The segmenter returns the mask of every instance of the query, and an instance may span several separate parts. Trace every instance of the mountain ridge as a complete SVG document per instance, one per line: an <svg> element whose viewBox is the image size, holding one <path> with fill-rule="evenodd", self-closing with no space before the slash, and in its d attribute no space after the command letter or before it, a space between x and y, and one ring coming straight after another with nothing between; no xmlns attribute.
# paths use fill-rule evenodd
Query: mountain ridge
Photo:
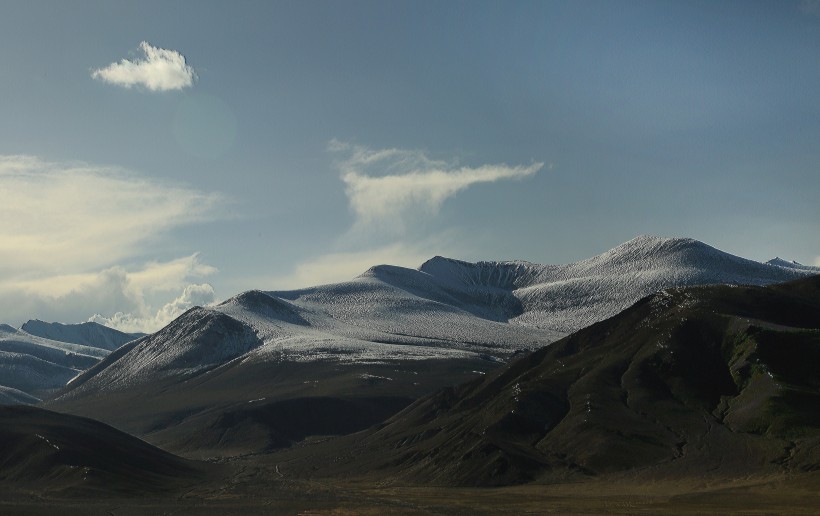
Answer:
<svg viewBox="0 0 820 516"><path fill-rule="evenodd" d="M1 325L0 330L0 386L20 391L36 399L44 397L65 385L68 381L95 364L109 353L107 350L90 346L52 340L33 335L21 329L16 329L8 325ZM31 401L30 398L15 395L6 398L7 401Z"/></svg>
<svg viewBox="0 0 820 516"><path fill-rule="evenodd" d="M141 333L134 334L122 332L90 321L76 324L66 324L55 322L49 323L36 319L32 319L23 324L20 329L32 335L52 340L89 346L113 351L125 343L145 335Z"/></svg>
<svg viewBox="0 0 820 516"><path fill-rule="evenodd" d="M776 286L694 286L673 288L645 297L623 312L591 326L475 380L422 398L384 423L360 433L280 452L275 459L288 466L287 473L310 479L376 476L384 484L479 486L579 480L626 473L647 479L697 477L731 478L740 475L796 474L820 470L820 419L816 411L820 390L814 366L820 358L820 277L816 276Z"/></svg>
<svg viewBox="0 0 820 516"><path fill-rule="evenodd" d="M446 294L456 298L481 293L490 300L504 299L506 308L503 312L508 321L539 327L567 334L618 312L644 296L661 289L679 285L723 283L760 285L784 281L820 272L809 268L782 267L775 264L764 264L732 255L690 238L667 238L642 235L596 256L566 265L543 265L522 261L473 263L436 256L419 267L419 271L439 278Z"/></svg>
<svg viewBox="0 0 820 516"><path fill-rule="evenodd" d="M579 328L608 318L649 294L679 285L748 280L762 285L806 276L810 272L754 262L733 256L694 240L640 237L596 257L563 266L510 262L481 262L477 264L442 258L429 260L418 269L382 265L371 268L351 281L290 291L247 291L213 307L191 309L157 333L129 343L78 377L46 405L56 409L93 417L169 446L193 447L184 434L223 423L223 413L255 421L260 411L250 412L247 404L261 399L274 413L285 400L315 396L330 397L342 406L354 398L381 399L395 407L395 396L415 397L492 370L524 351L540 348ZM247 444L249 453L269 446L267 438ZM148 399L164 407L162 415L144 402Z"/></svg>

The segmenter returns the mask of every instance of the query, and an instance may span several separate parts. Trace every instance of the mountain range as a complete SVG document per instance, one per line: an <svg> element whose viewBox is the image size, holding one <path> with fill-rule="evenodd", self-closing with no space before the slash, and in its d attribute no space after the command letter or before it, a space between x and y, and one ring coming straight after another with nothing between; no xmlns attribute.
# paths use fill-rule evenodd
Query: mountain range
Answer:
<svg viewBox="0 0 820 516"><path fill-rule="evenodd" d="M476 380L424 397L386 422L359 434L295 448L276 457L286 471L308 477L378 477L379 483L415 483L463 486L575 481L627 472L645 479L696 477L725 478L820 471L820 381L815 370L820 361L820 275L771 287L706 286L670 289L648 296L616 316L593 325Z"/></svg>
<svg viewBox="0 0 820 516"><path fill-rule="evenodd" d="M38 513L73 507L79 512L111 513L126 505L137 512L208 510L220 513L321 510L332 512L458 513L543 511L584 512L688 507L694 513L726 510L814 511L820 470L820 388L815 369L820 360L820 269L776 259L764 264L736 257L694 240L639 237L599 256L569 265L539 265L526 262L465 262L436 256L416 269L377 265L349 282L291 291L248 291L215 306L193 308L157 333L105 347L45 339L94 335L94 330L32 322L19 329L0 326L2 353L39 360L78 374L54 394L39 386L30 391L48 397L37 407L1 407L0 508ZM23 390L6 386L0 393L16 404L38 401ZM32 378L33 366L18 377Z"/></svg>
<svg viewBox="0 0 820 516"><path fill-rule="evenodd" d="M736 257L694 240L638 237L601 255L569 265L539 265L526 262L467 262L437 257L414 269L383 265L374 267L352 281L292 291L248 291L212 307L191 309L159 332L125 344L75 379L45 406L101 420L170 450L196 457L265 451L287 445L308 435L348 433L368 426L425 394L492 371L518 354L542 347L580 328L612 316L649 294L669 287L717 283L767 285L810 275L818 271L777 263L761 263ZM300 423L287 416L294 406L316 406ZM344 424L332 414L350 409Z"/></svg>
<svg viewBox="0 0 820 516"><path fill-rule="evenodd" d="M757 509L811 513L816 506L820 468L820 387L815 370L820 360L820 269L776 259L764 264L735 257L693 240L640 237L599 256L569 265L540 265L524 262L465 262L437 257L414 269L379 265L348 282L292 291L248 291L215 306L193 308L157 333L133 339L92 326L50 325L33 320L20 329L0 326L2 353L14 357L0 379L31 379L36 368L14 368L26 357L63 369L54 385L84 370L36 407L0 407L0 510L41 513L55 510L107 514L126 506L133 512L210 511L228 514L267 511L470 513L499 510L576 512L656 510L687 507L693 512ZM14 403L32 403L54 390L48 370L25 391L7 386L1 393Z"/></svg>
<svg viewBox="0 0 820 516"><path fill-rule="evenodd" d="M63 387L72 379L123 344L142 335L127 334L92 322L70 325L30 320L19 329L4 324L0 326L0 403L34 403Z"/></svg>

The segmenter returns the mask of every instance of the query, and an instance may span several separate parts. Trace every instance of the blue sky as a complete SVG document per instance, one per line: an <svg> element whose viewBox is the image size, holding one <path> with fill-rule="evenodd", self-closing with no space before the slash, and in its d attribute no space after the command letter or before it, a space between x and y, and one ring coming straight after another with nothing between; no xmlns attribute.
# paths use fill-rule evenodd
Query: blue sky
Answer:
<svg viewBox="0 0 820 516"><path fill-rule="evenodd" d="M693 237L732 253L760 261L777 256L820 265L820 2L782 1L367 2L81 2L6 1L0 8L0 191L4 199L0 221L0 320L17 325L30 318L75 322L91 318L126 329L153 330L192 304L221 300L249 288L282 289L347 279L380 262L414 267L435 254L470 260L522 259L543 263L564 263L592 256L640 234Z"/></svg>

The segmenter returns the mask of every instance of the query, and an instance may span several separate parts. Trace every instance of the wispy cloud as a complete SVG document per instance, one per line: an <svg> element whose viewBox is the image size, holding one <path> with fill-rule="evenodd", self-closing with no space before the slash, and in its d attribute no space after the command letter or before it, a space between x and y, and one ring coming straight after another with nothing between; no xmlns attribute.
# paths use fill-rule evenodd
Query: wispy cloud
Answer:
<svg viewBox="0 0 820 516"><path fill-rule="evenodd" d="M382 264L416 267L436 254L452 255L466 250L453 242L460 240L452 237L456 232L442 224L419 223L422 218L432 221L445 201L474 184L523 179L532 176L544 167L542 162L523 166L497 165L462 166L458 162L429 158L423 151L398 149L374 149L332 140L327 149L338 157L337 165L355 220L352 227L337 239L333 251L306 259L287 275L273 278L270 285L275 289L294 288L348 280L362 273L372 266Z"/></svg>
<svg viewBox="0 0 820 516"><path fill-rule="evenodd" d="M186 63L186 58L177 51L155 47L144 41L139 46L145 58L132 60L124 59L99 69L92 70L91 76L95 79L128 88L135 86L142 86L152 91L178 90L192 86L197 76L193 68Z"/></svg>
<svg viewBox="0 0 820 516"><path fill-rule="evenodd" d="M54 163L30 156L0 156L0 243L0 308L4 321L16 323L36 317L75 323L99 312L108 318L115 311L131 314L148 325L138 331L152 330L161 319L152 305L161 306L173 301L193 280L215 273L216 269L203 263L197 254L164 262L155 261L134 266L135 258L146 255L172 230L181 226L215 218L224 199L219 194L207 193L149 178L119 168L94 166L82 163Z"/></svg>
<svg viewBox="0 0 820 516"><path fill-rule="evenodd" d="M511 166L504 164L485 165L470 167L428 158L422 151L395 149L371 150L367 148L343 143L333 140L328 149L345 156L338 163L342 180L346 186L346 194L359 224L371 224L400 219L411 212L437 213L444 201L475 184L494 182L507 179L522 179L533 175L543 167L544 163L535 163L524 166Z"/></svg>
<svg viewBox="0 0 820 516"><path fill-rule="evenodd" d="M111 265L136 254L145 243L176 227L215 217L214 210L224 200L221 196L137 175L121 169L77 163L56 163L29 156L0 156L0 221L0 242L0 272L17 274L32 271L62 274L68 271L87 270Z"/></svg>

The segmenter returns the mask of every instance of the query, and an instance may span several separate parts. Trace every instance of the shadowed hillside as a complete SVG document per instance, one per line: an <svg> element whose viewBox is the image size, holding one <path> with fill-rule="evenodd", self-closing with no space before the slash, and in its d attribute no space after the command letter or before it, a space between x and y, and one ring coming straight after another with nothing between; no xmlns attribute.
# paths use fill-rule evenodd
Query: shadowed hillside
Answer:
<svg viewBox="0 0 820 516"><path fill-rule="evenodd" d="M360 434L294 450L282 456L294 474L321 477L352 475L443 485L497 485L554 479L585 478L629 471L655 477L736 477L755 474L820 470L820 382L815 370L820 361L820 276L771 287L690 287L669 290L647 297L619 315L585 329L475 381L421 399L382 426Z"/></svg>
<svg viewBox="0 0 820 516"><path fill-rule="evenodd" d="M66 491L73 494L102 492L107 493L137 493L169 491L204 479L206 470L203 465L182 459L147 444L140 440L94 420L61 414L33 407L9 406L0 408L0 440L3 444L0 454L0 482L7 487L23 488L30 486L40 492Z"/></svg>

